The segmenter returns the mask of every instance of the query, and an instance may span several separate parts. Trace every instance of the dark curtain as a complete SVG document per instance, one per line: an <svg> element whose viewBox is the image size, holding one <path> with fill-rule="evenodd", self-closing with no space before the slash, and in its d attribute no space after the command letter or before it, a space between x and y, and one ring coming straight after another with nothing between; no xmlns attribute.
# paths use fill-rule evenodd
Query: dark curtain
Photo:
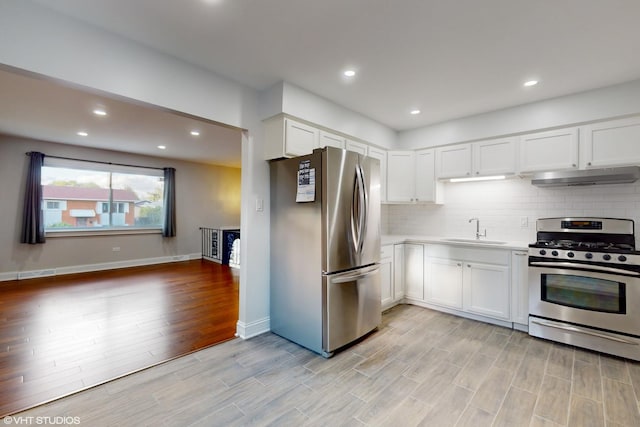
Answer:
<svg viewBox="0 0 640 427"><path fill-rule="evenodd" d="M24 199L23 214L23 222L21 238L21 243L34 244L45 243L45 237L42 204L42 199L41 170L45 154L38 152L31 152L27 179Z"/></svg>
<svg viewBox="0 0 640 427"><path fill-rule="evenodd" d="M163 197L164 205L164 210L163 237L174 237L176 234L176 217L175 194L175 168L164 168L164 193Z"/></svg>

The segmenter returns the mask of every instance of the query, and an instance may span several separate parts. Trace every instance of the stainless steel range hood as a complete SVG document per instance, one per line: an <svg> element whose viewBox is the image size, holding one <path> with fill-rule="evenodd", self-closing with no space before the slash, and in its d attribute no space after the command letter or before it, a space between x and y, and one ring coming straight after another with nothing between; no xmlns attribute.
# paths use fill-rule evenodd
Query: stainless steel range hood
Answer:
<svg viewBox="0 0 640 427"><path fill-rule="evenodd" d="M640 178L640 167L633 166L627 167L595 169L551 172L536 173L532 179L532 185L540 187L581 186L607 184L633 183Z"/></svg>

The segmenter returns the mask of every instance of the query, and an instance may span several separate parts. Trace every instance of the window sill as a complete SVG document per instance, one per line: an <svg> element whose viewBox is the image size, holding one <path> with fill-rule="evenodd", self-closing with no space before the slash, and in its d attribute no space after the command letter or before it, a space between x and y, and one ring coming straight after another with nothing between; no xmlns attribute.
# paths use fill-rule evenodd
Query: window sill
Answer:
<svg viewBox="0 0 640 427"><path fill-rule="evenodd" d="M133 229L115 229L93 230L75 230L45 231L45 238L75 237L102 236L125 235L157 234L162 234L162 230L158 228L137 228Z"/></svg>

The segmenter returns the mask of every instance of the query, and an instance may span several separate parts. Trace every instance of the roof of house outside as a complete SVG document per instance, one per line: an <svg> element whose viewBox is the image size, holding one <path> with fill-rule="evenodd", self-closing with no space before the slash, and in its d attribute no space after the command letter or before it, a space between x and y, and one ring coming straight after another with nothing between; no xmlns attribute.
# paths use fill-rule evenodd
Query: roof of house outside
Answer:
<svg viewBox="0 0 640 427"><path fill-rule="evenodd" d="M105 201L109 201L110 189L100 188L74 187L70 186L61 186L43 185L43 199L78 200ZM120 202L134 202L140 200L136 193L130 190L113 189L113 201Z"/></svg>

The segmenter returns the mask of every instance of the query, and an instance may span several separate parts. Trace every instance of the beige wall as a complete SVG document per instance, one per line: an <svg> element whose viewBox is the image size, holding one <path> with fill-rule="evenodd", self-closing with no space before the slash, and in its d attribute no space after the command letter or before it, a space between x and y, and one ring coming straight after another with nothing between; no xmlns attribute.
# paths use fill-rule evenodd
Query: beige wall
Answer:
<svg viewBox="0 0 640 427"><path fill-rule="evenodd" d="M200 226L235 225L240 224L240 169L215 166L73 146L0 135L0 258L0 277L16 272L96 264L197 253L201 252ZM164 239L160 234L49 238L44 245L19 244L23 198L28 162L27 151L39 151L49 155L53 155L154 167L176 167L177 237ZM113 252L112 247L120 247L120 252ZM242 143L238 132L238 144Z"/></svg>

